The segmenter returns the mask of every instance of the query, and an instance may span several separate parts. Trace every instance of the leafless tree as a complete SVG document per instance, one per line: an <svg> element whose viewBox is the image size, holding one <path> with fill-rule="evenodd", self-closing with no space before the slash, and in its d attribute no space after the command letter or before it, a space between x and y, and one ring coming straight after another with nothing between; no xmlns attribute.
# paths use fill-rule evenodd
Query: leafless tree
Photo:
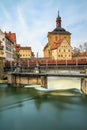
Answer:
<svg viewBox="0 0 87 130"><path fill-rule="evenodd" d="M73 53L80 53L80 49L76 47L73 48Z"/></svg>
<svg viewBox="0 0 87 130"><path fill-rule="evenodd" d="M81 52L87 52L87 42L84 43L80 45L79 46L80 53Z"/></svg>

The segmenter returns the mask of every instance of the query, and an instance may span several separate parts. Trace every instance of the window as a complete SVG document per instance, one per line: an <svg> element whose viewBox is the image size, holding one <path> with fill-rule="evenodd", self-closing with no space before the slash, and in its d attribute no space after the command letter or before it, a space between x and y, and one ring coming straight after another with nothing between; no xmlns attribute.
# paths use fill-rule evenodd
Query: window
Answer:
<svg viewBox="0 0 87 130"><path fill-rule="evenodd" d="M60 52L61 52L60 48L59 51Z"/></svg>
<svg viewBox="0 0 87 130"><path fill-rule="evenodd" d="M56 42L58 39L57 35L55 38Z"/></svg>
<svg viewBox="0 0 87 130"><path fill-rule="evenodd" d="M70 49L67 51L70 52Z"/></svg>
<svg viewBox="0 0 87 130"><path fill-rule="evenodd" d="M11 49L6 46L6 50L11 52Z"/></svg>

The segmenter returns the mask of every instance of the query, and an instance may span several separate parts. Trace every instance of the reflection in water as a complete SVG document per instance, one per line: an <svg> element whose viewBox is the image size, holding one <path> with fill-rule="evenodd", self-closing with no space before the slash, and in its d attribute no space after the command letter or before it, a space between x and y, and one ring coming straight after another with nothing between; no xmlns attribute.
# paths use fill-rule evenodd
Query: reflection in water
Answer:
<svg viewBox="0 0 87 130"><path fill-rule="evenodd" d="M34 100L35 102L36 108L39 109L40 109L41 102L42 104L45 100L45 103L47 99L47 101L49 100L50 102L50 99L57 100L63 99L63 103L65 101L65 97L69 97L67 98L68 103L70 99L70 102L72 98L69 98L71 95L71 97L75 96L73 97L77 96L81 96L82 93L77 89L60 90L45 92L40 92L36 91L33 89L16 88L15 88L7 87L4 92L4 96L1 97L0 104L0 110L11 109L15 107L21 107L23 106L23 102L27 101L28 103L30 100ZM1 91L3 89L2 87Z"/></svg>
<svg viewBox="0 0 87 130"><path fill-rule="evenodd" d="M87 96L84 95L80 90L78 86L76 88L76 85L80 85L80 80L78 79L72 79L75 81L70 85L74 87L71 88L67 88L67 91L65 88L60 90L55 91L43 92L38 91L33 88L18 88L10 87L6 85L0 85L0 130L25 130L23 129L30 130L68 130L66 129L75 130L87 130ZM64 81L65 79L58 79L54 78L52 83L52 78L49 78L49 82L48 84L50 88L54 87L63 86L63 83L61 83L60 80ZM67 84L71 83L71 81L67 79ZM57 83L59 83L60 81L60 84Z"/></svg>
<svg viewBox="0 0 87 130"><path fill-rule="evenodd" d="M45 93L44 91L42 96L41 93L42 93L42 92L38 93L38 94L41 94L36 97L38 98L36 98L35 102L36 108L37 108L41 109L40 108L41 103L45 102L49 100L50 101L48 102L53 101L54 106L55 104L55 101L59 102L57 101L64 103L61 105L63 105L65 109L65 106L66 108L65 103L74 104L72 103L77 104L79 103L79 100L78 100L74 100L74 97L76 97L78 98L76 99L80 99L78 97L80 96L83 94L77 89L69 89L67 90L61 90L46 92ZM59 108L61 106L58 104L56 104Z"/></svg>

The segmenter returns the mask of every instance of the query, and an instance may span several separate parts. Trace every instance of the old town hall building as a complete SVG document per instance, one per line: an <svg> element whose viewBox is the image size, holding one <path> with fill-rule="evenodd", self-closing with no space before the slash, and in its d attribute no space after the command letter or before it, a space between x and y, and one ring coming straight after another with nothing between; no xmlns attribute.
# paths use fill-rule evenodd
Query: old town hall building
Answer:
<svg viewBox="0 0 87 130"><path fill-rule="evenodd" d="M52 32L48 32L48 42L44 48L44 56L45 58L49 58L59 60L72 59L72 54L71 39L71 33L67 31L63 28L61 26L61 21L62 21L60 16L59 14L59 10L58 12L58 16L56 20L56 27Z"/></svg>

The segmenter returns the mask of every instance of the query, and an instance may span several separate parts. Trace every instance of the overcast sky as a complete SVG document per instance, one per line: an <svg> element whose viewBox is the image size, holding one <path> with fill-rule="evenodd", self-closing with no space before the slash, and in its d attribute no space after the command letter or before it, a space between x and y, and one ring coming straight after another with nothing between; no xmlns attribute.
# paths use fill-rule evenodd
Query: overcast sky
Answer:
<svg viewBox="0 0 87 130"><path fill-rule="evenodd" d="M39 55L39 56L43 56L43 49L47 42L47 34L48 32L53 30L56 26L56 19L58 14L58 10L60 11L60 15L62 19L62 27L66 29L68 31L72 33L71 38L71 43L72 47L76 46L77 47L81 44L87 41L87 0L0 0L0 28L2 31L6 31L8 32L10 31L16 33L17 41L18 44L21 44L21 46L31 46L33 51L35 54L35 56L38 51Z"/></svg>

